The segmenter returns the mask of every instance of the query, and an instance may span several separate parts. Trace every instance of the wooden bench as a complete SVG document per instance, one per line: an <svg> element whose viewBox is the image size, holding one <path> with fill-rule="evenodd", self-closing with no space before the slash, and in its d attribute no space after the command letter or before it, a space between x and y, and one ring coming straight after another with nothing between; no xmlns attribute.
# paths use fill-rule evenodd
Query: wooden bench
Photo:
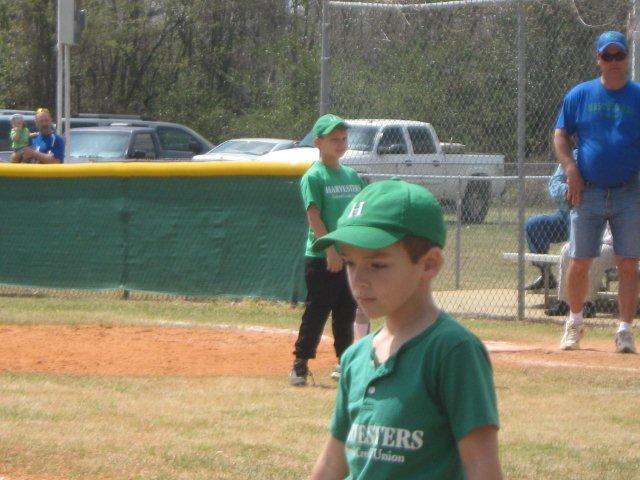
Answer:
<svg viewBox="0 0 640 480"><path fill-rule="evenodd" d="M560 263L561 256L557 254L545 254L525 253L524 256L525 261L530 262L534 262L540 265L543 270L544 286L543 290L544 294L544 305L546 309L550 306L550 297L549 280L552 268ZM506 260L518 263L519 254L516 252L506 252L501 255Z"/></svg>

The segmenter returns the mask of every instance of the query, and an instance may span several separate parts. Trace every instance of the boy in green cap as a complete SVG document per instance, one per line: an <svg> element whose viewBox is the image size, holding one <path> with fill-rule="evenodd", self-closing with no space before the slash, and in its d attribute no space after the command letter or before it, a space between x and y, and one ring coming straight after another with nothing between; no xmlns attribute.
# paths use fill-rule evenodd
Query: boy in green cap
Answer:
<svg viewBox="0 0 640 480"><path fill-rule="evenodd" d="M347 125L343 119L333 114L326 114L317 119L313 127L314 145L319 149L320 161L314 162L301 179L301 192L309 224L309 230L305 252L305 280L307 288L306 305L294 350L295 360L289 376L289 384L296 386L306 385L309 372L308 360L314 358L327 318L331 313L335 352L338 358L353 343L353 328L356 304L349 290L342 259L334 248L328 248L326 252L313 250L312 245L316 239L335 229L337 221L347 205L363 186L363 182L354 170L340 164L340 159L347 149ZM340 374L339 365L331 375L337 380Z"/></svg>
<svg viewBox="0 0 640 480"><path fill-rule="evenodd" d="M498 418L491 364L486 349L478 338L433 303L431 284L442 268L446 231L440 204L426 188L398 180L388 180L371 184L356 195L339 220L337 229L313 243L313 251L337 247L346 265L349 284L358 304L369 318L385 317L384 327L347 349L341 359L342 371L328 440L313 470L312 479L392 479L493 480L502 478L498 454Z"/></svg>

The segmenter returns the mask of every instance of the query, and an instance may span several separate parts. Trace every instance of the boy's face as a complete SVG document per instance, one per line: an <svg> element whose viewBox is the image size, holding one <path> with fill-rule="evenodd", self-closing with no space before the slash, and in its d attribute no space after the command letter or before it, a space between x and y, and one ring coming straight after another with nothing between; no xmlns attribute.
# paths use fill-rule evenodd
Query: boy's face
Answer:
<svg viewBox="0 0 640 480"><path fill-rule="evenodd" d="M340 159L343 156L347 149L347 129L339 126L326 135L313 140L314 144L320 151L320 155L323 160L335 161Z"/></svg>
<svg viewBox="0 0 640 480"><path fill-rule="evenodd" d="M442 265L442 257L440 248L433 248L420 258L416 264L412 262L406 249L397 241L395 244L380 250L367 250L345 244L340 244L340 252L345 262L350 288L358 304L369 318L388 317L410 318L413 310L425 298L425 289L440 270Z"/></svg>

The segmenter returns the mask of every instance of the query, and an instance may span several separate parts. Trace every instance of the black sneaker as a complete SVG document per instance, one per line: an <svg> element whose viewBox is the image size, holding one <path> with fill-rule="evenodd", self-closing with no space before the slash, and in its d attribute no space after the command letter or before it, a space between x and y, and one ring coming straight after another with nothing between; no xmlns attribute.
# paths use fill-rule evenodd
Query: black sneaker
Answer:
<svg viewBox="0 0 640 480"><path fill-rule="evenodd" d="M569 306L565 301L560 300L555 304L551 307L544 310L545 315L550 316L561 316L568 315L570 310ZM590 301L586 301L583 306L583 318L596 318L596 309L594 303Z"/></svg>
<svg viewBox="0 0 640 480"><path fill-rule="evenodd" d="M596 316L596 308L593 302L589 301L588 301L583 304L583 317L586 318L595 318Z"/></svg>
<svg viewBox="0 0 640 480"><path fill-rule="evenodd" d="M544 310L545 315L550 316L563 316L569 314L569 305L565 301L559 300L553 306L548 308Z"/></svg>
<svg viewBox="0 0 640 480"><path fill-rule="evenodd" d="M544 276L541 275L532 282L524 287L524 290L531 291L539 291L544 289ZM557 281L553 275L554 274L549 274L549 282L548 289L557 289Z"/></svg>
<svg viewBox="0 0 640 480"><path fill-rule="evenodd" d="M293 367L289 375L289 384L293 386L305 386L307 383L307 378L309 374L309 371L307 363L307 359L294 359Z"/></svg>

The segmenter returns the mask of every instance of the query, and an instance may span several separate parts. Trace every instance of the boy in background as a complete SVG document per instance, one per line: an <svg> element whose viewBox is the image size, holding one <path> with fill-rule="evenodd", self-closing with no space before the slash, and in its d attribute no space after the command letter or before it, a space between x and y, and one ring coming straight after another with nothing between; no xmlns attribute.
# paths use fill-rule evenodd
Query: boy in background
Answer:
<svg viewBox="0 0 640 480"><path fill-rule="evenodd" d="M309 373L308 360L314 358L327 318L331 313L335 352L338 358L352 344L356 304L349 290L342 259L332 246L325 251L313 251L312 246L316 239L334 230L338 219L351 200L363 187L363 182L354 170L340 164L340 159L347 150L347 125L343 119L333 114L327 114L318 118L312 129L314 144L319 150L320 161L313 163L301 179L300 186L309 225L305 254L305 281L307 289L307 296L298 336L294 350L295 359L289 377L289 384L296 386L306 385ZM338 364L331 377L339 380L340 370Z"/></svg>
<svg viewBox="0 0 640 480"><path fill-rule="evenodd" d="M442 268L446 232L441 208L434 196L423 187L398 180L388 180L369 185L354 198L338 221L337 229L314 243L313 249L337 248L346 264L350 288L359 305L370 319L384 317L384 327L350 347L341 358L342 371L331 426L331 435L313 470L312 480L344 479L385 479L500 480L502 476L498 455L498 417L492 371L488 354L481 341L449 315L439 310L433 301L431 284Z"/></svg>

